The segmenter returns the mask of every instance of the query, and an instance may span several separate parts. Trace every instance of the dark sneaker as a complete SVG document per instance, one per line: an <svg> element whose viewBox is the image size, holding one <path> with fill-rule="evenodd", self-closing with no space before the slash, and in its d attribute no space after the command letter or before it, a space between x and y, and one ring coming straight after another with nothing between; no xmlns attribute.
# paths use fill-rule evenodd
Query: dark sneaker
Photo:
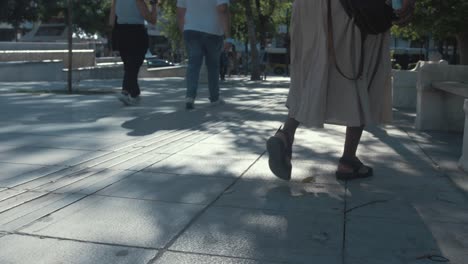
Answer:
<svg viewBox="0 0 468 264"><path fill-rule="evenodd" d="M194 108L194 99L192 98L186 98L186 102L185 109L188 110L193 110Z"/></svg>
<svg viewBox="0 0 468 264"><path fill-rule="evenodd" d="M185 108L187 110L193 110L194 108L194 104L192 103L187 102Z"/></svg>

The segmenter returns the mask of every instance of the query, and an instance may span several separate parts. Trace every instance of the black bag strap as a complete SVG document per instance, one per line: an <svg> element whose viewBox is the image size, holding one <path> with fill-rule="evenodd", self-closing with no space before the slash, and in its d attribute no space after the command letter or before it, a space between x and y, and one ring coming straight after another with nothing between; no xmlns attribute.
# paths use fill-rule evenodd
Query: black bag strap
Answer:
<svg viewBox="0 0 468 264"><path fill-rule="evenodd" d="M355 77L351 77L345 74L340 67L337 60L336 52L334 42L335 44L334 37L333 23L332 14L332 9L331 0L328 0L328 9L327 13L328 19L328 42L329 50L331 57L335 64L336 68L340 75L349 80L355 81L361 78L363 74L364 66L365 47L364 43L366 39L367 35L361 32L361 50L359 66L359 70L356 76Z"/></svg>

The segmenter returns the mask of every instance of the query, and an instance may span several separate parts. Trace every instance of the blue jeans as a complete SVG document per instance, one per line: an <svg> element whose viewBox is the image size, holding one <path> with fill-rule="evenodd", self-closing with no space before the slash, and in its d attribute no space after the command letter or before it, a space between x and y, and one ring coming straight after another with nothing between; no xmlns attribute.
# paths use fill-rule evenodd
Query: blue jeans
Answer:
<svg viewBox="0 0 468 264"><path fill-rule="evenodd" d="M204 57L208 72L208 83L211 103L219 99L219 83L220 63L220 59L223 43L223 37L221 36L191 30L187 30L183 32L188 55L187 82L187 88L186 97L189 98L195 99L197 93L200 71L203 59Z"/></svg>

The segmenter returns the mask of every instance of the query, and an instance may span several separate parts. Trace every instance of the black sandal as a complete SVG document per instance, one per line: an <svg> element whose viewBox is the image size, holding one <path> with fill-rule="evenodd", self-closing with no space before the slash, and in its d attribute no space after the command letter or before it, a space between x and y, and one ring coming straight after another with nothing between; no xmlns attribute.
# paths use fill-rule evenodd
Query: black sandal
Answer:
<svg viewBox="0 0 468 264"><path fill-rule="evenodd" d="M354 170L351 172L344 172L336 171L336 176L338 180L352 180L356 179L367 178L373 176L373 169L370 167L363 164L357 157L351 158L342 157L339 161L340 164L351 167Z"/></svg>
<svg viewBox="0 0 468 264"><path fill-rule="evenodd" d="M285 145L284 140L278 137L274 136L269 138L266 143L268 154L269 152L269 166L271 171L278 177L284 180L290 181L291 177L292 167L291 163L292 155L292 143L291 145L289 134L280 127L276 133L282 133L285 137L287 141L288 145Z"/></svg>

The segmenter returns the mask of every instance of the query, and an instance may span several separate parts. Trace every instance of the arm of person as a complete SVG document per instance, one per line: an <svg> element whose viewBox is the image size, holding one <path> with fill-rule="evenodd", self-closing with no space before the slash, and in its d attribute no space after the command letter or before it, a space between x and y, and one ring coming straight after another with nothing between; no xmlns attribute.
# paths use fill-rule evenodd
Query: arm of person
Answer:
<svg viewBox="0 0 468 264"><path fill-rule="evenodd" d="M109 18L109 24L112 28L114 26L115 22L116 15L115 12L115 1L117 0L112 0L112 2Z"/></svg>
<svg viewBox="0 0 468 264"><path fill-rule="evenodd" d="M226 40L232 40L231 37L231 18L228 4L222 4L217 6L217 10L221 25L223 29ZM229 49L232 45L231 41L226 41L225 44L225 49Z"/></svg>
<svg viewBox="0 0 468 264"><path fill-rule="evenodd" d="M183 32L184 30L185 18L186 12L186 8L180 7L178 7L177 10L177 19L178 25L180 32Z"/></svg>
<svg viewBox="0 0 468 264"><path fill-rule="evenodd" d="M137 4L137 6L141 14L146 21L151 24L156 24L157 20L157 1L154 1L151 5L151 10L148 9L148 6L144 0L135 0Z"/></svg>

